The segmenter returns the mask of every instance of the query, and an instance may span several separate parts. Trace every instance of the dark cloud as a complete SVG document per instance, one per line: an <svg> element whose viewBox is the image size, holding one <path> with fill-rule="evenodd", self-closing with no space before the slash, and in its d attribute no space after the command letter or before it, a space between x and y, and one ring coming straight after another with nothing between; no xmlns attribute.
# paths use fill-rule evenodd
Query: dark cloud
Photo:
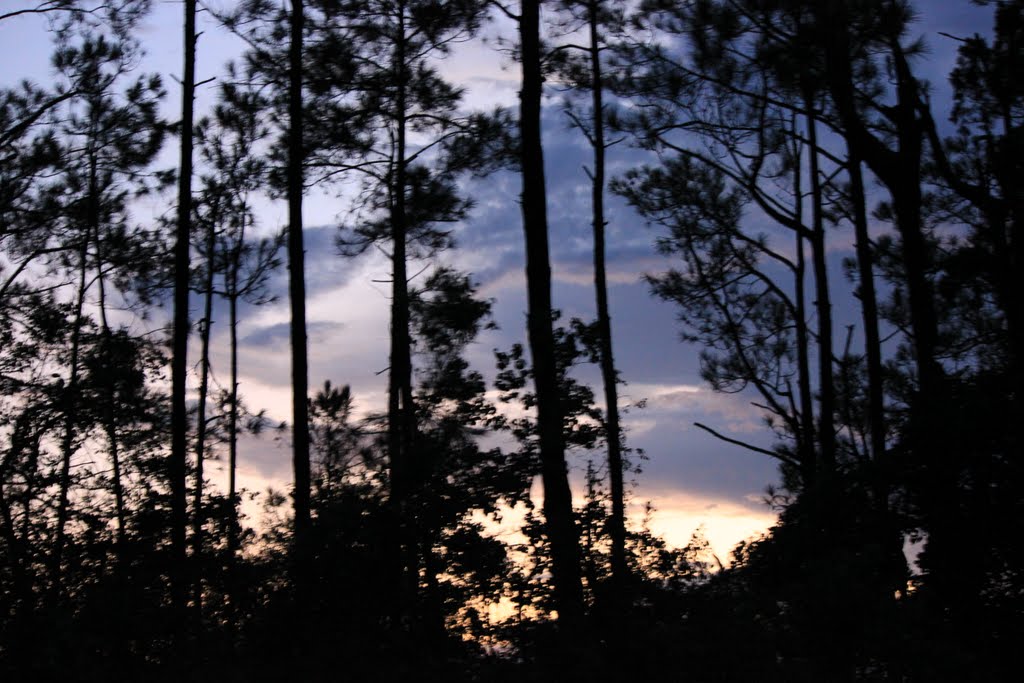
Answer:
<svg viewBox="0 0 1024 683"><path fill-rule="evenodd" d="M285 322L257 328L239 341L244 346L252 348L261 348L279 350L283 347L287 347L290 342L290 323ZM317 343L317 338L329 335L345 327L344 323L328 321L314 321L307 323L307 335L311 345Z"/></svg>

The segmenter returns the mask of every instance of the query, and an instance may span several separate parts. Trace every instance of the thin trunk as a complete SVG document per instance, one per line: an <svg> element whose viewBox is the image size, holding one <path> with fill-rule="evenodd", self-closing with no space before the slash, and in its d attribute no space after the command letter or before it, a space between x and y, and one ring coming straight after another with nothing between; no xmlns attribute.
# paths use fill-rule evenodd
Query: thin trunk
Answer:
<svg viewBox="0 0 1024 683"><path fill-rule="evenodd" d="M800 408L800 455L803 483L805 490L812 490L816 484L813 397L811 389L809 353L809 337L807 325L807 311L805 285L806 264L803 225L802 157L799 144L795 142L794 182L796 230L796 262L794 287L795 293L798 381ZM793 125L795 133L797 123L794 119Z"/></svg>
<svg viewBox="0 0 1024 683"><path fill-rule="evenodd" d="M921 392L926 400L938 399L943 385L943 371L936 358L938 343L938 325L932 284L928 275L930 257L922 219L923 197L921 188L923 131L917 115L917 82L911 73L901 50L896 50L895 59L899 102L897 108L899 147L896 170L887 184L893 197L902 246L902 254L908 282L908 293Z"/></svg>
<svg viewBox="0 0 1024 683"><path fill-rule="evenodd" d="M868 422L872 461L876 464L876 477L880 474L877 470L885 454L886 433L884 415L881 348L877 301L873 271L873 255L868 230L865 191L860 158L854 145L848 145L851 192L854 214L854 222L858 273L860 285L857 294L861 302L862 316L864 327L868 382ZM887 507L887 501L879 500L878 504L883 508ZM877 495L883 495L887 500L887 493L878 490Z"/></svg>
<svg viewBox="0 0 1024 683"><path fill-rule="evenodd" d="M287 190L289 209L288 249L289 265L289 292L291 307L291 320L294 497L294 565L296 594L301 609L306 607L311 587L311 551L309 538L311 525L310 498L310 469L308 415L308 362L306 325L302 202L304 181L303 118L303 84L302 69L304 14L302 0L292 0L290 48L289 55L289 112Z"/></svg>
<svg viewBox="0 0 1024 683"><path fill-rule="evenodd" d="M552 576L555 604L568 637L573 637L572 631L581 625L584 613L580 568L580 554L564 451L560 402L552 325L551 282L543 152L541 138L541 107L542 85L539 26L539 0L524 0L519 21L523 81L521 93L521 166L523 178L522 207L524 224L528 297L528 325L537 403L537 416L544 497L543 510L552 559Z"/></svg>
<svg viewBox="0 0 1024 683"><path fill-rule="evenodd" d="M890 149L871 134L861 118L856 102L851 63L848 26L842 3L820 3L817 7L821 13L818 19L824 30L830 92L849 144L856 148L861 159L888 189L892 197L901 242L906 278L920 393L940 392L943 384L941 368L936 361L937 323L931 284L927 274L929 259L922 221L921 162L923 126L917 115L919 100L917 82L911 74L901 47L893 41L893 59L897 80L897 103L891 109L896 122L897 150Z"/></svg>
<svg viewBox="0 0 1024 683"><path fill-rule="evenodd" d="M229 513L227 536L228 564L228 592L230 601L229 614L230 623L234 627L237 617L237 580L238 528L239 524L237 482L238 408L238 389L239 385L238 372L238 320L239 276L241 269L241 257L245 242L246 224L246 217L243 212L237 236L230 253L230 260L225 276L225 289L229 304L230 370L229 409L228 421L229 473L228 489Z"/></svg>
<svg viewBox="0 0 1024 683"><path fill-rule="evenodd" d="M229 414L228 419L229 471L228 496L230 513L227 542L228 552L228 581L231 604L230 614L234 619L236 601L235 586L236 558L238 550L238 537L237 533L238 517L237 484L236 478L237 462L238 420L238 346L237 327L238 323L237 306L238 297L237 286L239 264L237 259L240 249L235 251L235 256L230 277L229 294L230 360Z"/></svg>
<svg viewBox="0 0 1024 683"><path fill-rule="evenodd" d="M71 480L70 474L71 462L74 454L75 424L77 420L79 383L79 363L84 304L87 286L86 281L88 266L88 248L90 240L95 235L98 242L99 224L99 199L97 185L97 161L90 148L88 188L86 199L86 225L79 252L79 281L77 295L75 319L72 335L71 363L69 381L64 395L65 405L65 430L61 448L62 460L60 476L56 534L53 555L52 580L52 599L60 599L62 590L62 567Z"/></svg>
<svg viewBox="0 0 1024 683"><path fill-rule="evenodd" d="M599 17L600 1L592 0L589 4L590 57L592 84L594 172L592 179L592 193L594 248L594 269L598 330L601 355L600 361L607 414L606 422L611 504L611 516L609 520L609 534L611 538L611 565L615 599L620 598L623 587L628 578L625 543L625 503L621 430L618 406L617 377L614 362L610 315L608 302L605 254L605 231L606 223L604 211L605 167L606 144L604 135L602 66L600 56Z"/></svg>
<svg viewBox="0 0 1024 683"><path fill-rule="evenodd" d="M203 576L202 568L203 546L203 506L202 501L207 420L206 415L210 367L210 342L214 288L214 255L216 232L212 220L208 229L206 245L207 261L206 279L204 285L204 309L201 336L200 381L197 414L195 489L193 503L192 547L194 575L193 580L193 606L197 623L202 623L202 598Z"/></svg>
<svg viewBox="0 0 1024 683"><path fill-rule="evenodd" d="M860 284L857 294L860 300L865 334L865 349L868 385L868 425L871 463L871 484L877 540L881 549L881 598L890 601L898 594L905 594L907 574L906 558L903 552L903 534L889 507L890 484L886 445L883 372L878 310L873 268L874 258L869 235L865 191L860 154L854 145L848 145L849 167L854 220L858 272Z"/></svg>
<svg viewBox="0 0 1024 683"><path fill-rule="evenodd" d="M95 239L96 261L96 279L99 299L98 304L104 348L104 362L108 369L103 378L105 397L103 401L102 422L110 453L117 524L115 546L116 579L119 586L126 580L127 559L125 553L125 542L126 526L123 487L122 482L119 441L117 433L117 412L115 406L117 395L115 382L118 372L114 366L119 361L111 355L114 351L111 345L113 337L108 318L105 277L103 267L105 261L99 231L99 220L97 211L93 224ZM118 591L112 600L110 606L118 610L123 609L122 591ZM117 650L123 652L120 644L127 638L115 637Z"/></svg>
<svg viewBox="0 0 1024 683"><path fill-rule="evenodd" d="M114 407L116 392L113 373L107 372L104 377L106 397L104 403L102 420L109 447L113 473L113 484L117 524L116 535L116 553L119 566L123 563L124 541L126 525L119 445L116 430L116 413ZM89 185L91 198L88 214L88 228L94 237L96 253L96 278L99 296L98 302L103 340L106 347L104 353L111 353L110 345L112 334L107 314L106 286L103 268L105 262L99 231L99 209L97 179L97 163L94 158L90 164Z"/></svg>
<svg viewBox="0 0 1024 683"><path fill-rule="evenodd" d="M834 424L835 394L832 367L832 322L825 250L825 231L822 201L822 193L818 155L816 124L812 99L809 95L805 98L809 147L813 230L811 239L816 299L815 304L818 322L819 400L819 433L820 455L819 470L820 484L827 486L835 468L836 456L835 428Z"/></svg>
<svg viewBox="0 0 1024 683"><path fill-rule="evenodd" d="M926 482L923 488L922 505L929 537L921 560L927 574L926 587L937 599L937 603L958 619L974 611L981 578L980 563L964 563L962 557L981 552L975 531L966 528L961 512L961 492L956 440L962 434L951 428L952 418L948 413L949 393L944 370L938 359L938 318L930 275L931 259L923 218L922 167L923 126L918 117L918 83L911 73L902 49L894 38L893 52L897 83L896 125L899 144L894 171L886 183L892 196L901 243L918 375L918 388L911 405L910 440L915 453L926 465Z"/></svg>
<svg viewBox="0 0 1024 683"><path fill-rule="evenodd" d="M397 605L399 613L403 613L415 602L418 580L417 546L410 525L408 505L413 486L410 460L415 431L415 417L412 393L412 375L407 262L406 152L407 128L407 91L405 3L398 2L398 27L392 66L395 72L396 100L395 107L396 145L394 175L391 201L392 259L392 289L388 421L389 446L391 463L391 502L397 523L396 536L396 577L400 582Z"/></svg>
<svg viewBox="0 0 1024 683"><path fill-rule="evenodd" d="M103 409L103 424L109 447L113 473L113 484L117 525L116 532L116 553L119 565L123 563L124 542L126 526L119 444L116 431L116 420L114 406L116 399L116 391L113 381L113 375L108 373L105 379L106 398ZM106 291L104 275L102 268L103 259L100 253L100 242L97 234L97 280L99 295L99 307L103 338L108 346L105 352L110 353L109 345L112 339L112 332L109 325L106 308Z"/></svg>
<svg viewBox="0 0 1024 683"><path fill-rule="evenodd" d="M63 391L64 433L61 445L61 464L55 537L51 561L51 598L55 600L60 598L62 591L62 576L63 552L66 540L66 529L71 481L71 464L75 449L74 444L78 414L79 370L79 363L84 302L86 291L87 251L88 237L83 235L83 241L80 251L80 268L75 317L72 330L69 380Z"/></svg>
<svg viewBox="0 0 1024 683"><path fill-rule="evenodd" d="M30 638L32 618L35 610L35 594L33 590L32 568L28 558L28 548L29 536L24 532L19 539L18 530L4 488L9 466L13 464L15 456L20 454L25 448L27 440L38 441L38 434L31 434L31 430L38 427L30 424L31 418L24 413L15 420L14 429L10 437L9 448L0 464L0 519L3 529L3 536L7 545L6 561L10 568L13 589L12 630L8 645L12 648L17 648L20 638ZM30 498L25 490L25 498Z"/></svg>
<svg viewBox="0 0 1024 683"><path fill-rule="evenodd" d="M940 607L960 611L977 602L971 593L977 576L968 577L962 559L971 533L965 533L960 520L957 465L954 458L957 448L950 440L955 436L945 415L948 391L944 371L937 358L938 320L929 272L931 260L922 217L922 152L925 122L920 119L920 88L910 69L897 35L891 38L890 46L898 101L887 111L895 126L896 149L889 148L869 131L858 111L852 72L848 22L842 3L819 3L819 22L826 30L826 53L830 90L850 147L855 148L863 161L888 189L893 203L906 281L911 330L910 341L914 349L917 373L917 390L912 399L907 444L925 466L921 503L928 539L921 561L928 574L924 587L934 594Z"/></svg>
<svg viewBox="0 0 1024 683"><path fill-rule="evenodd" d="M189 255L192 201L193 112L195 84L196 12L196 0L185 0L184 68L182 104L180 170L179 177L176 243L174 253L174 319L172 361L172 395L170 485L171 491L171 588L176 636L184 636L184 622L188 591L186 548L187 513L186 506L187 491L186 474L188 425L186 403L187 350L189 331L188 310L189 288Z"/></svg>
<svg viewBox="0 0 1024 683"><path fill-rule="evenodd" d="M16 610L19 616L24 616L31 591L31 587L26 574L23 548L15 527L15 523L4 490L4 472L0 469L0 521L2 525L3 537L7 546L6 561L10 569L18 606Z"/></svg>
<svg viewBox="0 0 1024 683"><path fill-rule="evenodd" d="M227 612L230 625L233 627L238 619L238 570L237 563L239 551L239 512L237 471L239 464L239 306L238 283L238 260L232 264L232 271L228 302L231 351L231 386L228 397L227 432L227 498L229 509L227 524L227 591L230 602Z"/></svg>

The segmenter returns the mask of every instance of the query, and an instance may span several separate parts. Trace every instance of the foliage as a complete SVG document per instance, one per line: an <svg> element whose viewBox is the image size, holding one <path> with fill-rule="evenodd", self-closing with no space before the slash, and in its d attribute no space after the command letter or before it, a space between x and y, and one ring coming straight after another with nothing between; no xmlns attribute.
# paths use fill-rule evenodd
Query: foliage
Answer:
<svg viewBox="0 0 1024 683"><path fill-rule="evenodd" d="M601 321L548 319L553 372L542 402L534 359L523 343L495 352L495 369L474 367L472 346L496 326L481 283L445 262L457 229L476 230L468 178L523 164L510 112L469 112L445 61L500 14L521 23L528 7L469 0L307 0L301 123L288 112L290 4L247 0L221 20L248 48L219 80L218 100L198 123L192 286L210 302L200 324L209 334L224 303L228 323L203 351L197 419L205 461L227 457L228 488L194 468L191 617L175 610L170 446L166 351L160 340L169 284L171 227L145 207L161 205L172 174L157 167L175 127L162 119L163 79L137 71L148 0L41 0L0 10L0 25L27 13L44 17L54 43L53 84L25 82L0 88L0 676L7 680L551 680L685 679L699 681L1013 680L1024 609L1023 496L1024 310L1017 281L1022 262L1024 1L992 0L992 31L956 39L949 112L938 112L920 75L933 56L914 36L916 11L905 1L720 0L550 3L542 74L569 99L572 127L602 153L628 139L639 162L610 185L656 233L654 247L671 265L645 276L654 296L672 305L686 348L696 348L708 388L752 400L769 429L746 440L706 431L780 463L781 484L766 491L779 523L720 561L701 528L679 549L654 533L652 504L625 526L625 580L615 574L614 494L605 452L617 432L588 380L611 347ZM338 196L345 210L336 245L348 257L378 246L391 260L391 348L386 407L347 385L324 381L307 404L312 461L308 586L298 586L296 528L287 491L250 492L236 486L235 473L257 455L266 415L242 401L246 319L278 297L282 234L263 207L285 195L289 128L302 124L305 189ZM578 550L583 615L562 614L556 573L566 543ZM571 483L560 527L535 497L536 482L563 473ZM563 442L569 461L542 455L541 439ZM578 106L597 86L613 105ZM263 519L246 518L249 503L263 503ZM535 182L541 168L517 168Z"/></svg>

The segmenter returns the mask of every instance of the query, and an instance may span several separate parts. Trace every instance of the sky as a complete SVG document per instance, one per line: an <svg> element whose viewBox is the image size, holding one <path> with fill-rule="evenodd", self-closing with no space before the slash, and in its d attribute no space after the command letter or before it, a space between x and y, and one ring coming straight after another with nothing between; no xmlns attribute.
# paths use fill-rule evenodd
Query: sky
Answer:
<svg viewBox="0 0 1024 683"><path fill-rule="evenodd" d="M779 482L773 460L725 443L692 426L697 420L733 437L767 448L772 440L748 394L715 394L700 380L697 348L682 344L672 305L652 298L642 275L662 272L672 264L653 249L655 233L618 198L609 195L608 221L609 296L617 366L627 385L620 390L623 406L635 406L624 416L628 446L646 452L641 474L634 476L632 516L638 520L648 500L657 509L650 526L680 547L699 526L724 560L735 543L765 531L776 518L764 501L765 487ZM311 391L328 381L351 385L358 412L369 413L384 408L388 344L387 261L377 253L351 260L338 257L334 244L338 220L349 209L345 199L315 189L305 202L310 370ZM474 367L493 377L493 351L525 340L525 282L518 177L506 172L464 185L477 204L467 220L455 229L459 247L441 260L471 273L483 296L493 300L497 330L484 332L468 353ZM589 182L583 170L590 152L558 107L563 95L550 92L544 116L545 152L555 305L568 317L594 318ZM240 335L241 391L247 404L277 422L290 419L290 371L286 272L281 270L270 285L280 298L272 305L243 308ZM955 43L940 32L961 36L989 30L989 13L965 1L941 2L917 2L922 17L916 28L929 46L928 58L918 63L918 72L933 84L937 119L944 119L950 97L945 79L955 59ZM465 44L441 65L442 74L467 88L467 109L517 105L518 70L490 41ZM181 95L174 77L181 72L181 2L157 2L138 34L145 52L138 70L162 74L168 93L164 115L176 119ZM33 16L0 22L0 53L6 66L0 86L26 77L44 84L50 81L49 46L44 22ZM285 439L247 439L240 452L240 484L255 493L290 483L290 456ZM223 75L223 64L238 54L242 44L215 26L209 14L201 16L197 76L200 81ZM226 309L218 306L212 329L215 380L228 380ZM859 324L859 313L840 274L833 283L838 344L846 324ZM612 176L649 159L625 144L613 148L609 161ZM285 224L286 206L270 201L261 203L259 221L270 232ZM833 274L841 273L841 259L852 254L852 235L835 235L828 260ZM137 207L137 220L146 221L171 207L165 198ZM201 115L213 103L216 79L200 89L196 109ZM577 493L585 458L569 453ZM159 163L176 166L176 148L169 144ZM581 375L601 394L597 367ZM511 25L494 24L488 34L512 37ZM0 0L0 8L27 6L33 0ZM245 507L254 518L260 513L258 499ZM230 0L210 0L218 10L231 6ZM223 463L214 464L215 477L223 477Z"/></svg>

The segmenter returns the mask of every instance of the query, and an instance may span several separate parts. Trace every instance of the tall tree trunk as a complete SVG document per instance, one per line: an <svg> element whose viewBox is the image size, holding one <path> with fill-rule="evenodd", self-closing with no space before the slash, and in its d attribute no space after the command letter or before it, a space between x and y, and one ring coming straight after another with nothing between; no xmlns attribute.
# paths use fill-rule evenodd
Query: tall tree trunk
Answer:
<svg viewBox="0 0 1024 683"><path fill-rule="evenodd" d="M208 228L206 243L207 263L206 278L204 284L204 311L202 320L201 339L200 378L197 414L195 486L193 504L192 546L193 582L193 606L197 625L202 623L203 557L203 487L205 448L207 432L207 419L206 415L210 368L210 341L214 292L214 255L216 232L212 220Z"/></svg>
<svg viewBox="0 0 1024 683"><path fill-rule="evenodd" d="M599 24L600 0L591 0L588 6L590 42L589 54L591 66L593 121L592 142L594 157L594 170L592 180L592 198L594 245L594 270L597 316L601 357L600 361L607 413L606 424L611 503L611 516L609 520L609 534L611 538L611 568L616 602L621 597L624 584L628 578L625 543L625 503L622 446L617 386L618 377L615 369L608 298L605 256L605 221L604 204L606 147L603 114L603 89Z"/></svg>
<svg viewBox="0 0 1024 683"><path fill-rule="evenodd" d="M119 445L116 430L116 416L114 406L116 399L116 388L114 384L114 375L109 372L104 376L106 398L104 402L102 421L109 447L112 466L116 517L116 553L119 566L123 564L124 541L126 525ZM98 177L97 161L93 159L90 164L89 181L90 203L88 211L88 228L94 236L96 255L96 279L99 296L98 303L105 354L111 353L112 332L108 321L104 265L103 243L100 237L100 229Z"/></svg>
<svg viewBox="0 0 1024 683"><path fill-rule="evenodd" d="M541 107L542 83L539 28L539 0L523 0L519 22L522 68L521 115L521 168L523 177L522 210L524 222L528 300L528 325L537 403L537 415L544 498L543 509L552 559L552 577L556 607L567 632L580 627L584 614L578 534L576 529L564 450L560 401L552 326L551 283L543 151L541 137Z"/></svg>
<svg viewBox="0 0 1024 683"><path fill-rule="evenodd" d="M804 202L802 184L803 167L800 143L794 141L794 173L796 257L794 280L796 318L795 322L797 347L798 382L800 416L799 461L801 465L803 484L806 491L813 490L816 485L816 467L813 400L809 354L809 337L807 323L807 310L805 286L806 264L803 219ZM796 134L797 123L795 116L792 125L794 134Z"/></svg>
<svg viewBox="0 0 1024 683"><path fill-rule="evenodd" d="M176 241L174 252L174 320L172 358L172 396L170 481L171 495L171 542L172 547L171 586L176 635L184 636L184 622L188 591L186 548L187 513L186 506L187 489L186 474L188 425L186 403L187 351L189 331L188 309L189 291L189 256L192 203L192 173L195 74L196 22L196 0L186 0L184 24L184 69L182 101L181 140Z"/></svg>
<svg viewBox="0 0 1024 683"><path fill-rule="evenodd" d="M874 285L874 258L869 236L864 182L859 153L853 145L848 145L848 159L854 219L858 272L860 284L857 294L861 304L865 336L865 351L868 381L868 421L870 456L872 465L871 482L877 540L882 553L882 598L889 599L906 591L907 566L903 550L903 535L889 510L890 476L886 448L886 429L884 409L884 393L881 342L876 291Z"/></svg>
<svg viewBox="0 0 1024 683"><path fill-rule="evenodd" d="M112 468L112 484L114 492L116 520L115 555L115 577L118 587L123 586L126 580L127 558L125 552L126 520L119 440L117 433L117 410L115 405L117 398L116 378L120 371L114 366L120 361L112 355L116 350L111 347L113 336L107 314L107 303L104 264L103 243L100 237L97 212L95 221L96 279L99 297L98 304L101 324L104 360L107 370L102 379L105 396L103 401L102 422L108 445ZM125 654L124 620L119 619L116 626L114 647L121 657ZM125 602L123 592L119 590L112 598L108 606L119 612L124 609Z"/></svg>
<svg viewBox="0 0 1024 683"><path fill-rule="evenodd" d="M852 70L849 24L843 3L821 3L816 6L823 37L829 88L849 144L889 191L894 209L906 281L911 329L910 341L915 352L918 386L911 405L908 445L923 464L926 475L921 502L929 537L922 560L928 572L927 586L945 606L964 602L961 589L972 581L965 579L963 536L959 531L957 471L948 420L943 417L948 395L944 371L937 359L938 321L929 269L931 261L922 217L922 151L925 126L920 117L920 92L896 33L888 39L896 82L896 104L887 109L895 128L896 148L892 150L870 132L858 112Z"/></svg>
<svg viewBox="0 0 1024 683"><path fill-rule="evenodd" d="M293 408L294 532L294 566L296 595L301 609L306 607L311 587L311 551L309 538L311 525L310 498L310 469L308 415L308 365L305 300L303 228L302 206L304 178L303 107L303 79L302 70L304 13L303 0L292 0L290 48L289 53L289 119L288 142L287 193L289 209L288 248L289 272L289 292L291 307L291 333Z"/></svg>
<svg viewBox="0 0 1024 683"><path fill-rule="evenodd" d="M8 613L8 636L6 646L13 652L20 652L23 643L29 646L23 649L31 651L36 598L33 588L34 581L28 546L29 538L26 530L22 530L20 537L12 511L12 504L7 499L4 488L9 469L16 459L26 448L37 449L38 433L31 433L40 426L32 424L33 420L26 411L15 419L7 452L0 461L0 524L7 549L4 559L10 570L13 593ZM25 499L29 499L28 492L24 490ZM25 510L26 519L29 513Z"/></svg>
<svg viewBox="0 0 1024 683"><path fill-rule="evenodd" d="M87 151L89 161L88 184L87 188L85 230L79 250L79 280L77 294L75 319L72 334L71 364L69 379L65 394L65 427L61 450L62 457L57 516L57 524L53 555L52 584L52 598L59 599L62 591L62 567L71 480L70 473L71 463L75 449L74 444L79 398L79 364L81 341L81 330L83 323L90 240L94 237L99 241L100 199L97 184L97 160L89 142Z"/></svg>
<svg viewBox="0 0 1024 683"><path fill-rule="evenodd" d="M119 441L117 436L115 408L116 394L113 375L107 372L104 389L106 394L103 409L103 424L108 443L112 467L112 483L115 499L116 529L116 553L119 566L124 563L124 544L126 524ZM107 315L105 278L103 271L103 261L98 233L96 237L97 261L97 282L99 294L99 309L104 343L108 346L103 353L111 353L110 344L112 340L112 334Z"/></svg>
<svg viewBox="0 0 1024 683"><path fill-rule="evenodd" d="M886 434L884 415L881 346L878 316L877 298L874 284L873 257L868 228L865 191L860 157L854 145L848 145L848 160L854 218L858 274L860 283L857 294L860 300L864 327L868 383L868 423L872 460L878 468L885 456ZM875 501L883 507L887 507L887 501Z"/></svg>
<svg viewBox="0 0 1024 683"><path fill-rule="evenodd" d="M900 234L907 286L920 393L941 391L943 371L936 361L937 321L931 283L927 275L929 260L922 221L921 162L923 127L917 116L919 102L918 87L897 40L893 40L893 60L897 81L897 102L893 108L898 146L895 151L884 146L867 128L857 108L852 72L847 19L841 3L820 3L817 7L824 37L829 79L828 85L849 145L856 148L860 157L890 191L896 216L896 226Z"/></svg>
<svg viewBox="0 0 1024 683"><path fill-rule="evenodd" d="M5 560L10 569L14 591L16 596L15 611L19 622L21 618L26 617L31 604L31 583L26 570L25 554L21 539L18 535L10 505L4 491L4 483L6 475L6 467L0 465L0 524L2 524L2 533L7 549ZM11 450L15 448L12 438ZM6 458L2 465L7 465Z"/></svg>
<svg viewBox="0 0 1024 683"><path fill-rule="evenodd" d="M927 573L926 587L942 607L958 618L975 609L981 563L964 563L962 558L981 551L974 542L976 531L964 528L962 521L956 439L960 434L950 429L949 392L944 371L938 359L938 318L930 275L931 261L923 220L922 168L923 126L918 117L919 89L897 39L893 38L892 46L897 82L896 126L899 145L893 168L886 169L890 175L883 179L892 196L902 248L901 255L906 275L913 344L917 363L918 385L911 407L910 438L916 457L925 465L926 483L921 501L927 527L928 539L921 559ZM881 168L871 168L879 176Z"/></svg>
<svg viewBox="0 0 1024 683"><path fill-rule="evenodd" d="M244 231L244 227L238 245L234 251L227 289L229 301L230 351L230 376L228 429L229 463L229 480L228 487L229 515L227 537L228 565L228 588L230 600L229 618L233 626L237 617L237 587L238 519L237 480L238 403L238 339L237 335L238 317L237 312L239 259Z"/></svg>
<svg viewBox="0 0 1024 683"><path fill-rule="evenodd" d="M828 487L836 465L836 445L834 420L835 394L832 367L833 362L831 305L828 285L825 246L826 241L822 201L822 193L818 154L816 120L813 108L813 97L808 94L805 99L809 148L813 230L811 239L816 299L815 304L818 320L819 400L819 430L820 458L818 475L820 479L819 484Z"/></svg>
<svg viewBox="0 0 1024 683"><path fill-rule="evenodd" d="M56 526L51 562L51 597L53 601L59 600L62 593L63 567L63 552L66 541L66 530L71 482L71 464L75 451L76 423L78 418L79 392L79 364L84 302L86 291L86 277L89 236L85 235L79 253L80 267L75 316L72 331L69 378L63 393L64 431L61 446L61 461Z"/></svg>
<svg viewBox="0 0 1024 683"><path fill-rule="evenodd" d="M407 211L406 200L407 166L406 158L407 128L406 8L403 1L397 4L398 24L392 67L395 73L396 98L395 109L395 160L390 212L392 239L392 287L390 357L388 405L388 432L391 467L391 503L395 520L396 580L400 582L396 601L397 616L402 617L415 602L418 585L418 546L410 517L409 500L413 489L411 460L416 426L413 399L407 256Z"/></svg>

